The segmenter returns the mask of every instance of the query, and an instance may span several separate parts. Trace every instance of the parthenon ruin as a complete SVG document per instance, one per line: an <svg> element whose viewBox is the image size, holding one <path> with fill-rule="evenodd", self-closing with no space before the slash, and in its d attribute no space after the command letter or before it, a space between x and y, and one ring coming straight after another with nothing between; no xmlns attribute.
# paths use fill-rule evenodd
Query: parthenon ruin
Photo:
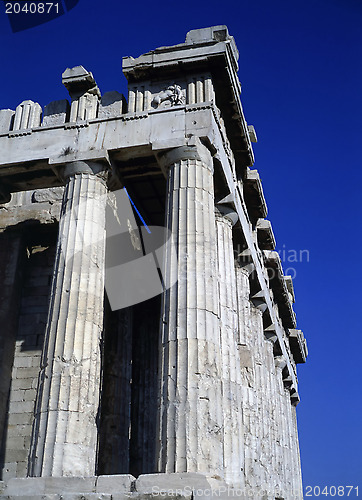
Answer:
<svg viewBox="0 0 362 500"><path fill-rule="evenodd" d="M258 171L253 169L254 157L251 143L256 141L255 128L247 124L241 104L237 46L224 25L189 31L185 43L159 48L135 58L123 57L123 71L128 81L128 98L115 91L102 94L92 73L81 66L66 69L61 77L70 97L43 107L28 99L13 109L0 110L0 396L1 464L0 499L145 499L160 495L179 499L208 498L216 491L223 497L286 499L303 498L296 415L299 400L296 364L306 362L307 348L302 331L297 330L292 279L283 273Z"/></svg>

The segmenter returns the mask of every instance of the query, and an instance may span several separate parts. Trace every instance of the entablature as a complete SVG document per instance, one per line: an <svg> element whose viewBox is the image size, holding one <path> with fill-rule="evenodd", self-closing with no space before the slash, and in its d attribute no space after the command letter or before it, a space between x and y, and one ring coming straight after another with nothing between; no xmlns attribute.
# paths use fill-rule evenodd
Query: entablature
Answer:
<svg viewBox="0 0 362 500"><path fill-rule="evenodd" d="M188 32L185 43L169 47L161 47L142 55L137 58L129 57L123 58L123 71L129 83L129 87L132 93L131 102L137 110L137 98L144 103L145 97L149 103L153 88L163 82L164 88L158 90L164 94L158 98L168 100L167 93L188 103L197 102L215 99L216 104L220 111L225 124L232 151L235 157L237 168L241 170L237 174L243 177L243 170L254 163L254 157L248 128L244 115L240 99L241 86L237 75L239 55L233 37L229 35L226 25L222 25ZM138 88L141 81L142 83L143 91ZM147 93L147 85L151 85ZM141 92L144 97L136 93Z"/></svg>

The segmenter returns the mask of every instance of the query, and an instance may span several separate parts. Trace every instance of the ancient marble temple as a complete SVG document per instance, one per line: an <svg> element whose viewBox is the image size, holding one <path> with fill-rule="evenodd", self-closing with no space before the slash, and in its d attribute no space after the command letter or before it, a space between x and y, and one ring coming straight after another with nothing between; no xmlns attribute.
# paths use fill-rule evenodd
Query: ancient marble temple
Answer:
<svg viewBox="0 0 362 500"><path fill-rule="evenodd" d="M258 171L252 168L254 160L251 142L256 142L255 128L246 122L241 104L237 48L225 25L190 31L184 43L123 59L123 71L128 81L128 97L115 91L102 94L91 72L81 66L66 69L61 78L71 98L55 101L44 107L28 99L13 109L0 110L0 437L1 499L112 499L165 497L182 499L220 497L279 499L303 498L296 415L299 400L296 364L306 362L306 341L296 324L292 278L283 274Z"/></svg>

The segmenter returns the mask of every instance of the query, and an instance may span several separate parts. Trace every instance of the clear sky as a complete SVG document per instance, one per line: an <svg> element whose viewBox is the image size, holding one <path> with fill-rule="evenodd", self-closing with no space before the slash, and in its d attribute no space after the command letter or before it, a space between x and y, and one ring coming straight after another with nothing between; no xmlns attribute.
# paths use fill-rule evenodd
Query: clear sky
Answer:
<svg viewBox="0 0 362 500"><path fill-rule="evenodd" d="M67 98L67 93L61 82L61 74L65 68L81 64L93 73L102 92L116 90L126 93L126 82L121 70L121 57L127 55L137 56L159 46L181 43L190 29L225 23L236 40L240 53L239 76L243 87L242 100L247 121L256 127L258 142L254 148L257 168L260 173L278 248L286 257L305 249L300 262L284 262L284 267L295 273L296 312L299 326L307 337L310 354L306 365L299 365L300 397L298 416L304 486L359 485L362 496L362 406L361 371L362 331L358 315L361 308L361 219L358 207L362 199L361 171L362 107L362 0L208 0L160 2L139 0L135 2L80 0L78 5L65 15L46 24L16 33L12 32L2 5L0 15L0 65L1 77L0 108L15 108L22 100L31 99L44 105L53 100Z"/></svg>

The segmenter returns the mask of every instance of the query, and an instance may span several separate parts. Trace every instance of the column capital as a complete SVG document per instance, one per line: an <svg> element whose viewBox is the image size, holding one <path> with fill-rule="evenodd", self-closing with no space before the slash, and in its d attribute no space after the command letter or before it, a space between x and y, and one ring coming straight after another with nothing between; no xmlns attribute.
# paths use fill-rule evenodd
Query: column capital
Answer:
<svg viewBox="0 0 362 500"><path fill-rule="evenodd" d="M215 207L215 216L221 218L225 219L230 222L233 227L239 219L238 215L235 211L230 208L223 205L218 205L218 203Z"/></svg>
<svg viewBox="0 0 362 500"><path fill-rule="evenodd" d="M272 324L265 328L264 329L264 336L265 340L269 342L274 345L275 343L278 339L275 326L272 322Z"/></svg>
<svg viewBox="0 0 362 500"><path fill-rule="evenodd" d="M262 289L256 293L250 296L250 300L254 307L258 310L259 310L263 315L267 308L267 305L265 297L265 293Z"/></svg>
<svg viewBox="0 0 362 500"><path fill-rule="evenodd" d="M287 364L287 362L284 356L275 356L274 359L275 367L281 371L284 369Z"/></svg>
<svg viewBox="0 0 362 500"><path fill-rule="evenodd" d="M83 152L75 151L68 147L62 154L49 158L49 164L53 170L57 173L58 178L63 182L65 182L71 177L77 174L86 174L95 175L104 180L108 180L108 171L111 171L111 165L107 149L91 150Z"/></svg>
<svg viewBox="0 0 362 500"><path fill-rule="evenodd" d="M198 160L207 165L210 164L211 154L209 150L203 145L198 137L193 136L186 140L186 145L176 147L165 152L160 152L156 153L156 157L162 169L167 169L173 164L183 160Z"/></svg>
<svg viewBox="0 0 362 500"><path fill-rule="evenodd" d="M239 272L243 274L249 280L250 275L255 271L255 265L252 263L240 263L236 258L235 263L235 267L237 270Z"/></svg>
<svg viewBox="0 0 362 500"><path fill-rule="evenodd" d="M249 278L251 274L255 271L255 265L253 261L251 250L247 248L237 255L236 263L238 268L241 271Z"/></svg>
<svg viewBox="0 0 362 500"><path fill-rule="evenodd" d="M63 179L66 180L70 177L79 174L88 174L95 175L104 179L105 181L107 176L106 173L109 168L106 164L100 162L94 161L89 161L80 160L76 161L72 161L67 163L61 168L60 173Z"/></svg>

